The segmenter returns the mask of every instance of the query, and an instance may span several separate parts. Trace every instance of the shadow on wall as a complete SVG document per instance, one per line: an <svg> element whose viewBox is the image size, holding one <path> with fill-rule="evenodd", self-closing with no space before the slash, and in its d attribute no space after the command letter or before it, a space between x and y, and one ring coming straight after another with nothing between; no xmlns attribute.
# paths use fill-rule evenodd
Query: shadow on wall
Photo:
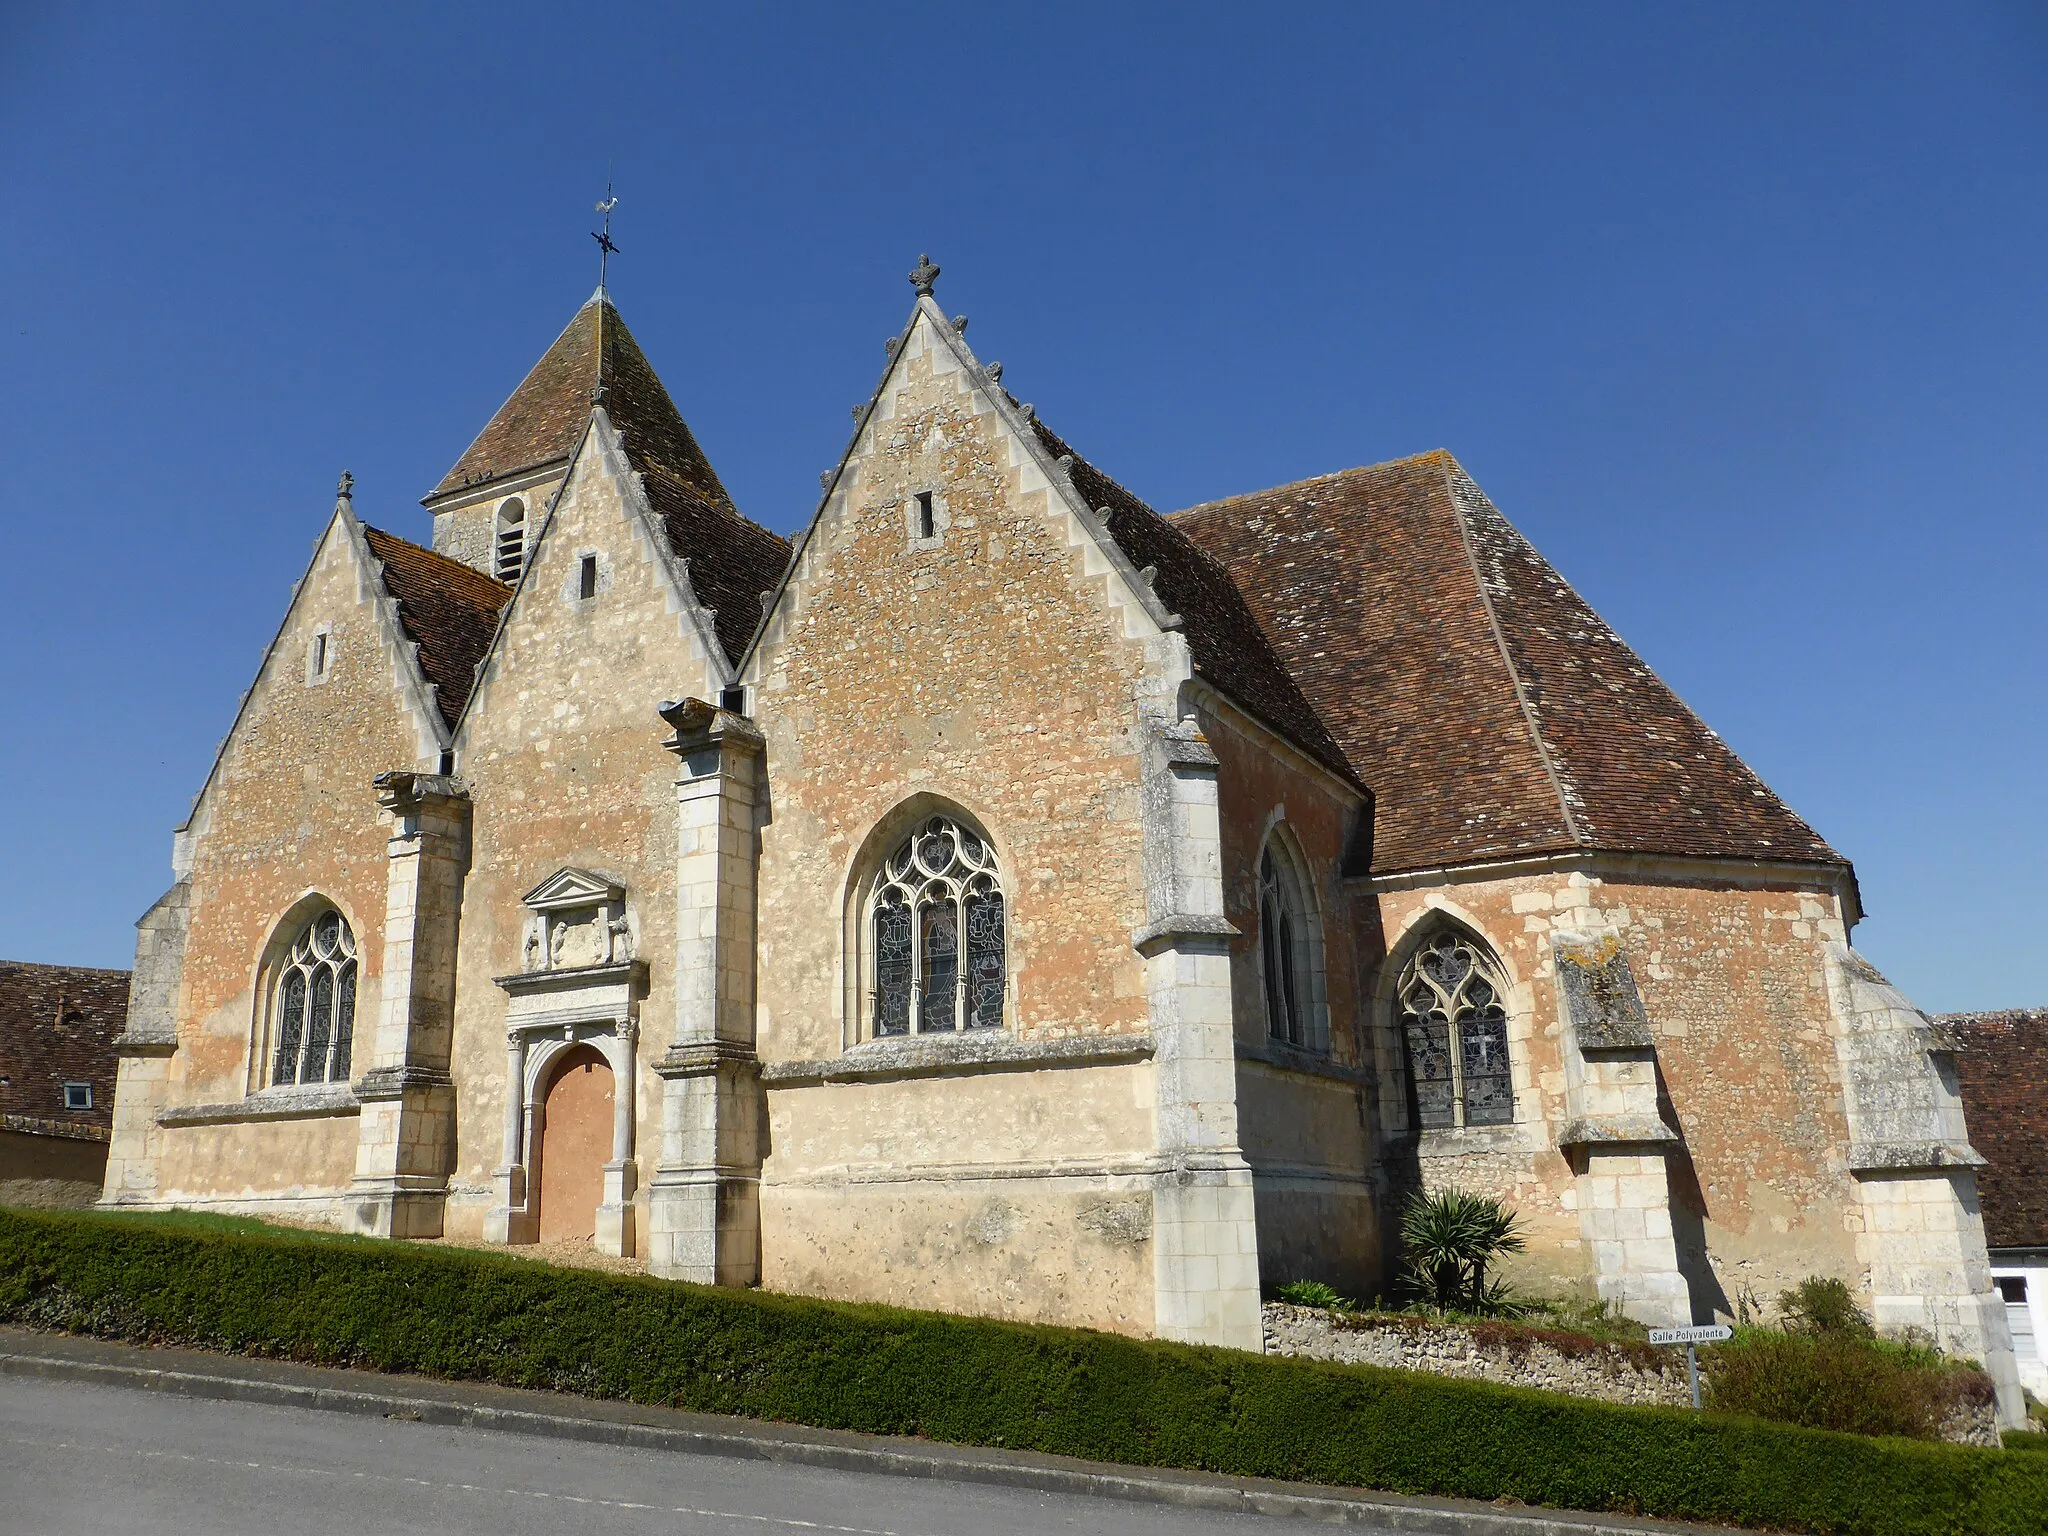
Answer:
<svg viewBox="0 0 2048 1536"><path fill-rule="evenodd" d="M1670 1210L1678 1267L1688 1289L1692 1320L1696 1324L1711 1324L1719 1314L1734 1317L1734 1308L1712 1267L1704 1226L1709 1214L1705 1195L1684 1140L1684 1130L1660 1063L1656 1068L1657 1108L1660 1117L1681 1139L1666 1155Z"/></svg>

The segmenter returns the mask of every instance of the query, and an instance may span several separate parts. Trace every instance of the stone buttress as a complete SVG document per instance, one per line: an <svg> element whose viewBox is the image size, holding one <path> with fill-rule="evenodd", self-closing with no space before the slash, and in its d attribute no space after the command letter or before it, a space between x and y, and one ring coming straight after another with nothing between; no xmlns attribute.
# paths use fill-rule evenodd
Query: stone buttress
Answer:
<svg viewBox="0 0 2048 1536"><path fill-rule="evenodd" d="M355 1230L378 1236L425 1237L440 1236L454 1136L455 1092L449 1075L461 893L468 856L470 805L466 788L453 777L391 771L376 778L379 804L391 818L382 995L369 1068L354 1085L363 1110L349 1218Z"/></svg>
<svg viewBox="0 0 2048 1536"><path fill-rule="evenodd" d="M656 1275L727 1285L755 1284L760 1274L761 1090L755 1036L756 895L759 848L755 806L765 738L743 717L693 699L663 706L662 715L675 732L666 744L679 758L677 833L676 1019L672 1043L653 1068L663 1081L661 1152L649 1189L649 1265Z"/></svg>

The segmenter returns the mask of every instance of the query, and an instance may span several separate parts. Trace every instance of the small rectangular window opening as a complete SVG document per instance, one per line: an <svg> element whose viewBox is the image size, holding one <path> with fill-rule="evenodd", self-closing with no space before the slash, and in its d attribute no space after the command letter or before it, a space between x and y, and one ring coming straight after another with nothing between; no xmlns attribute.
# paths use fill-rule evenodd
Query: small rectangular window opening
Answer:
<svg viewBox="0 0 2048 1536"><path fill-rule="evenodd" d="M583 599L593 598L597 591L598 563L596 555L586 555L581 558L579 573L579 596Z"/></svg>
<svg viewBox="0 0 2048 1536"><path fill-rule="evenodd" d="M935 523L933 494L927 490L916 493L917 511L917 537L921 539L930 539L935 537Z"/></svg>
<svg viewBox="0 0 2048 1536"><path fill-rule="evenodd" d="M80 1111L92 1109L92 1087L90 1083L82 1082L68 1082L63 1085L64 1107L68 1110Z"/></svg>
<svg viewBox="0 0 2048 1536"><path fill-rule="evenodd" d="M329 637L324 631L314 634L312 643L311 664L311 673L316 678L324 676L327 670L328 644Z"/></svg>
<svg viewBox="0 0 2048 1536"><path fill-rule="evenodd" d="M722 688L719 700L719 707L727 712L744 715L746 696L744 686Z"/></svg>

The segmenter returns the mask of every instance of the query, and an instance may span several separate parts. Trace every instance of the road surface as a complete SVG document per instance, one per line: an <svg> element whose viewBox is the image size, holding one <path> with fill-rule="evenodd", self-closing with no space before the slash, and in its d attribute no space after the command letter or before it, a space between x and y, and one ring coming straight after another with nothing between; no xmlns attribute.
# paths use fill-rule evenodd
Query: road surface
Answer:
<svg viewBox="0 0 2048 1536"><path fill-rule="evenodd" d="M435 1536L523 1536L527 1533L694 1536L1037 1536L1040 1532L1146 1536L1306 1536L1310 1522L701 1455L650 1451L311 1410L178 1398L143 1390L0 1377L0 1532L10 1536L101 1536L105 1533L301 1536L431 1533Z"/></svg>

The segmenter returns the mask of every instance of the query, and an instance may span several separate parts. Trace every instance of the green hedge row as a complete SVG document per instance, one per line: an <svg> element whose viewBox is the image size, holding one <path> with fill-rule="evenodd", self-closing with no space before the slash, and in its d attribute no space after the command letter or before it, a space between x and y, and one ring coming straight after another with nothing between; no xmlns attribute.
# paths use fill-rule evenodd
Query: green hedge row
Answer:
<svg viewBox="0 0 2048 1536"><path fill-rule="evenodd" d="M130 1339L548 1389L847 1430L1043 1451L1114 1462L1861 1536L2011 1536L2048 1531L2048 1457L1840 1435L1745 1419L1608 1405L1522 1389L1066 1330L615 1276L465 1252L195 1232L88 1216L0 1212L0 1319Z"/></svg>

